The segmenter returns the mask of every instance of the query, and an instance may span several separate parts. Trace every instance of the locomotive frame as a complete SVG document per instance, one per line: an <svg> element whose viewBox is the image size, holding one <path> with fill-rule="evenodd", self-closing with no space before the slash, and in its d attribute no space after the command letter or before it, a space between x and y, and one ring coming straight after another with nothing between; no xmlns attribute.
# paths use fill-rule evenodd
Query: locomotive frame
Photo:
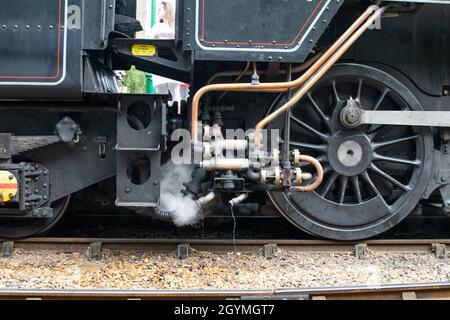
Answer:
<svg viewBox="0 0 450 320"><path fill-rule="evenodd" d="M305 231L324 237L347 240L370 237L389 229L418 207L420 201L441 198L445 215L450 207L449 136L450 66L450 1L382 1L364 11L373 1L342 0L282 1L259 0L254 2L234 0L225 4L217 0L178 0L176 40L133 39L118 31L114 23L117 6L126 4L121 0L84 1L74 0L17 1L14 5L1 0L0 4L12 10L0 16L0 42L0 56L0 139L0 171L17 179L16 193L0 206L0 237L22 237L46 230L60 219L71 195L115 177L116 206L136 209L158 208L160 200L161 165L173 146L169 137L176 128L192 129L193 151L204 158L187 188L199 202L211 200L210 191L219 194L236 205L247 199L261 203L269 199L289 221ZM126 95L118 93L114 71L128 69L133 65L142 70L190 83L192 98L176 110L168 104L170 97L159 95ZM282 131L282 141L274 153L259 153L256 160L223 158L207 152L215 139L198 141L197 132L215 132L214 137L232 150L249 152L250 145L258 145L259 124L273 112L279 114L267 123ZM412 112L410 123L393 123L392 141L402 139L400 148L381 154L375 151L383 141L373 140L370 131L385 122L390 113L365 112L365 106L375 102L379 90L389 96L382 112ZM282 87L280 83L295 83L293 75L310 71L312 75L299 86L310 102L306 107L304 98L285 110L283 104L297 97L294 85ZM222 129L249 129L257 127L255 140L228 141L222 134ZM344 98L335 93L334 107L328 110L334 92L327 93L323 83L336 84ZM330 60L321 60L360 18L360 23L329 56ZM383 15L382 28L364 32L376 14ZM132 181L133 170L149 171L145 181ZM45 11L50 17L31 14L46 7L58 8L57 12ZM49 73L34 82L28 81L43 68ZM323 66L334 57L338 63L331 71ZM149 55L132 49L137 46L151 49ZM350 165L355 153L362 152L357 165ZM199 184L210 183L206 194L199 191ZM216 94L214 90L251 92ZM295 112L299 109L309 110L305 118ZM21 78L8 76L11 70L21 73ZM1 180L4 190L10 190L12 184ZM56 33L57 51L49 40ZM330 218L330 209L342 215ZM52 74L55 59L58 78ZM351 92L350 85L356 85L357 94ZM195 126L197 119L203 120L202 127ZM291 137L304 139L292 144ZM340 152L345 149L348 155L342 159ZM258 19L247 19L251 11ZM273 82L278 91L265 85ZM441 111L437 120L431 112ZM155 216L169 214L156 210ZM130 125L130 117L139 121ZM376 211L384 205L386 212ZM366 217L363 210L372 210ZM297 191L312 191L306 195Z"/></svg>

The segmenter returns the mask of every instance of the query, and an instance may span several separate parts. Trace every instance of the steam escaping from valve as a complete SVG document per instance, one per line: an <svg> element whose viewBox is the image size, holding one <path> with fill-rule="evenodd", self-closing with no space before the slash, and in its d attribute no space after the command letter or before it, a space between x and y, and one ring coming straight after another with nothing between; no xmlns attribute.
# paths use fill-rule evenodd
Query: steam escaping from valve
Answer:
<svg viewBox="0 0 450 320"><path fill-rule="evenodd" d="M193 166L183 165L176 165L170 162L162 167L162 172L161 191L160 208L161 210L173 212L173 222L178 226L185 226L197 223L201 218L201 213L200 208L196 202L190 196L186 196L181 192L184 188L183 183L191 180L191 175L193 170Z"/></svg>

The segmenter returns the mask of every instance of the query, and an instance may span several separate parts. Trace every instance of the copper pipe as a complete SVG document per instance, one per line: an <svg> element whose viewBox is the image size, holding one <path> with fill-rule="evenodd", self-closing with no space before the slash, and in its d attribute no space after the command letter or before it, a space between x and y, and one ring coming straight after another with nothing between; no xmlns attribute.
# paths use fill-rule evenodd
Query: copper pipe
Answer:
<svg viewBox="0 0 450 320"><path fill-rule="evenodd" d="M296 105L301 99L322 77L337 61L359 38L384 12L388 8L384 7L382 8L378 8L374 14L343 44L318 70L314 70L313 74L306 82L287 103L260 121L255 128L255 144L260 147L261 143L261 130L281 115ZM305 74L314 69L313 65Z"/></svg>
<svg viewBox="0 0 450 320"><path fill-rule="evenodd" d="M317 177L313 183L305 186L299 186L291 187L290 189L291 191L302 192L311 192L318 188L321 184L323 180L324 174L323 168L319 161L313 157L305 155L300 155L299 159L303 162L306 162L312 165L315 169L317 173Z"/></svg>
<svg viewBox="0 0 450 320"><path fill-rule="evenodd" d="M271 93L286 92L290 89L288 88L271 89L260 89L256 87L255 89L250 92L262 92ZM242 90L236 90L235 91L239 92Z"/></svg>
<svg viewBox="0 0 450 320"><path fill-rule="evenodd" d="M209 85L219 78L226 77L232 77L236 76L237 78L232 82L236 83L245 76L250 76L254 73L248 70L250 63L251 62L247 62L247 65L243 71L238 70L230 71L225 71L219 72L215 74L208 80L207 85ZM318 53L300 65L292 68L292 74L298 74L304 71L308 68L322 56L322 53ZM278 75L283 75L287 73L284 69L278 70ZM266 75L268 72L264 70L259 71L259 75Z"/></svg>
<svg viewBox="0 0 450 320"><path fill-rule="evenodd" d="M191 131L193 140L198 142L198 119L199 103L203 95L209 92L216 91L243 91L254 92L260 89L266 90L269 92L277 92L277 90L285 90L298 87L311 77L321 66L329 60L332 56L345 42L366 20L375 11L380 8L377 5L372 5L357 19L335 43L301 76L295 80L290 82L263 83L258 85L246 84L215 84L206 86L202 88L194 95L191 112L192 120Z"/></svg>

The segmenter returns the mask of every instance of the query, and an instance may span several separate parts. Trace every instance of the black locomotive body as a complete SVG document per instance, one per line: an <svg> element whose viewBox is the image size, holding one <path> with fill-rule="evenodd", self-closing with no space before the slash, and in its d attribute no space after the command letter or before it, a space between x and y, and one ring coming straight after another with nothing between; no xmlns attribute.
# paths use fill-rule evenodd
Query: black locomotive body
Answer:
<svg viewBox="0 0 450 320"><path fill-rule="evenodd" d="M178 147L179 130L187 130L192 134L183 158L193 160L192 181L185 181L186 195L201 207L212 201L238 207L250 202L259 206L270 204L298 228L321 237L343 240L368 238L388 230L426 203L442 203L441 214L446 215L450 208L450 1L300 0L229 0L177 0L175 40L135 39L135 32L140 30L135 0L14 0L0 0L0 40L0 238L24 237L47 230L61 218L72 196L83 197L108 208L115 206L161 218L172 218L172 211L161 208L162 167ZM114 71L132 67L190 84L190 96L188 102L172 105L170 96L153 94L143 95L119 93ZM249 135L229 137L224 133L231 129L244 131L252 129Z"/></svg>

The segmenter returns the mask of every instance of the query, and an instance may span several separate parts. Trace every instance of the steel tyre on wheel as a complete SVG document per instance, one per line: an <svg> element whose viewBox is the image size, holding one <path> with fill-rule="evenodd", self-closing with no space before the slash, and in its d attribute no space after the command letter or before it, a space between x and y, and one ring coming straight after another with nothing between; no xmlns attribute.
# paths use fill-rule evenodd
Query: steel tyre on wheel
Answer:
<svg viewBox="0 0 450 320"><path fill-rule="evenodd" d="M340 113L350 99L356 100L364 110L406 110L421 111L422 107L411 91L399 81L383 71L368 66L353 64L342 64L334 67L321 81L292 111L290 148L318 157L324 168L325 174L323 184L313 193L292 193L270 192L269 196L276 207L289 221L302 230L321 237L339 240L353 240L373 237L390 229L404 219L417 205L423 194L431 174L433 140L431 128L422 127L380 126L364 126L351 130L345 128L340 121Z"/></svg>
<svg viewBox="0 0 450 320"><path fill-rule="evenodd" d="M52 228L63 216L70 202L70 196L65 197L65 198L55 201L52 205L54 212L53 218L10 218L0 217L0 239L18 239L30 237L46 231Z"/></svg>

